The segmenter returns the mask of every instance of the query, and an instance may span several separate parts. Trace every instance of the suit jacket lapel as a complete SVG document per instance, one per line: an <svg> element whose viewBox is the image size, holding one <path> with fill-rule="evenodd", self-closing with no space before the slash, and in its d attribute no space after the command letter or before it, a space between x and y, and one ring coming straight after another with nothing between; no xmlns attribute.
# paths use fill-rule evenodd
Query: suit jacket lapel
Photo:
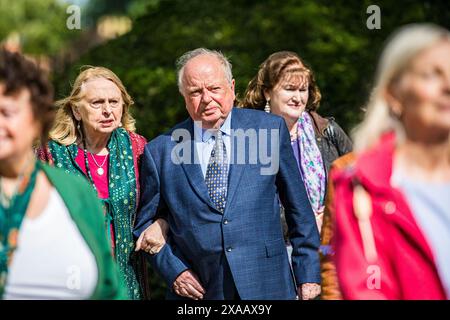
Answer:
<svg viewBox="0 0 450 320"><path fill-rule="evenodd" d="M243 164L236 164L234 160L230 165L230 168L228 180L228 188L227 199L224 214L224 216L227 212L229 207L232 202L236 192L240 180L243 172L244 166ZM240 117L239 109L233 108L232 111L231 126L232 132L231 139L233 139L233 130L240 129L246 130L247 128L245 121ZM234 154L236 158L236 150L234 150ZM229 158L231 162L231 160L229 154ZM236 148L236 146L233 147Z"/></svg>
<svg viewBox="0 0 450 320"><path fill-rule="evenodd" d="M194 159L196 153L194 137L193 125L193 121L190 119L183 124L182 128L188 130L190 134L191 140L182 143L190 143L191 163L186 163L181 160L181 165L190 183L197 194L200 198L212 208L219 212L215 207L210 198L208 192L204 179L200 163L195 163ZM178 153L177 155L178 159L179 157Z"/></svg>

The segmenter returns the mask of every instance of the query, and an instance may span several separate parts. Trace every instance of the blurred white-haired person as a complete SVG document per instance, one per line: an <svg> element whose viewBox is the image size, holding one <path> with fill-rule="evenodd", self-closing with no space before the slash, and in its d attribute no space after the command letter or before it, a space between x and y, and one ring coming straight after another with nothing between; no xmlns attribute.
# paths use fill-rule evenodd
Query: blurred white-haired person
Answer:
<svg viewBox="0 0 450 320"><path fill-rule="evenodd" d="M355 147L357 154L356 162L348 168L331 172L335 188L334 207L336 215L334 242L336 267L340 286L344 299L448 299L450 295L450 38L450 31L435 25L427 24L407 25L394 34L387 44L381 56L372 93L367 108L365 119L354 132Z"/></svg>

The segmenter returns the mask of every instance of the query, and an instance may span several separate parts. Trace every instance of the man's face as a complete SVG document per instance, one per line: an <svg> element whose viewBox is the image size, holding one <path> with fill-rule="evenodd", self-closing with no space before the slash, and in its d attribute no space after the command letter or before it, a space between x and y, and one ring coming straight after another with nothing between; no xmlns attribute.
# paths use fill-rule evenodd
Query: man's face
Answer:
<svg viewBox="0 0 450 320"><path fill-rule="evenodd" d="M206 129L219 128L227 117L232 108L235 97L234 86L234 78L230 84L227 79L223 67L219 60L214 56L210 55L201 55L192 59L185 65L182 80L182 93L185 100L187 110L193 121L202 121L202 127Z"/></svg>

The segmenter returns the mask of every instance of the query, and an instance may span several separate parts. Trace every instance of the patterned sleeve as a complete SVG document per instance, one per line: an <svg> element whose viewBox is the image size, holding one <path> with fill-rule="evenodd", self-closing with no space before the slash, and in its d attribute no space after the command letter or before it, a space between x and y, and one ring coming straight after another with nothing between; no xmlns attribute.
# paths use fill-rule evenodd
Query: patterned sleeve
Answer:
<svg viewBox="0 0 450 320"><path fill-rule="evenodd" d="M132 145L133 152L135 159L135 164L139 165L140 160L142 155L144 151L145 146L147 142L146 138L138 134L131 132L129 132L130 138Z"/></svg>
<svg viewBox="0 0 450 320"><path fill-rule="evenodd" d="M35 154L38 159L51 165L55 164L54 163L54 161L48 145L47 143L46 145L42 145L36 148L35 149Z"/></svg>
<svg viewBox="0 0 450 320"><path fill-rule="evenodd" d="M137 202L139 202L140 190L139 180L140 181L139 175L139 171L141 159L144 152L144 149L147 142L146 138L140 135L133 132L128 132L129 134L132 146L134 163L135 168L135 172L137 184L137 192L138 190L137 198Z"/></svg>

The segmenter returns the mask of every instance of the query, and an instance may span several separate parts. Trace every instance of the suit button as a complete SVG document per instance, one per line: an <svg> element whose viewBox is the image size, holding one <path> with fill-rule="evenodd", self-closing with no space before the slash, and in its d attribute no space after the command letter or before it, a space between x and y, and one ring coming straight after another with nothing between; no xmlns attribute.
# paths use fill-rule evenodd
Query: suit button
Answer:
<svg viewBox="0 0 450 320"><path fill-rule="evenodd" d="M226 250L227 252L231 252L232 251L232 247L228 247Z"/></svg>
<svg viewBox="0 0 450 320"><path fill-rule="evenodd" d="M226 218L223 223L225 225L229 224L228 223L228 220Z"/></svg>

